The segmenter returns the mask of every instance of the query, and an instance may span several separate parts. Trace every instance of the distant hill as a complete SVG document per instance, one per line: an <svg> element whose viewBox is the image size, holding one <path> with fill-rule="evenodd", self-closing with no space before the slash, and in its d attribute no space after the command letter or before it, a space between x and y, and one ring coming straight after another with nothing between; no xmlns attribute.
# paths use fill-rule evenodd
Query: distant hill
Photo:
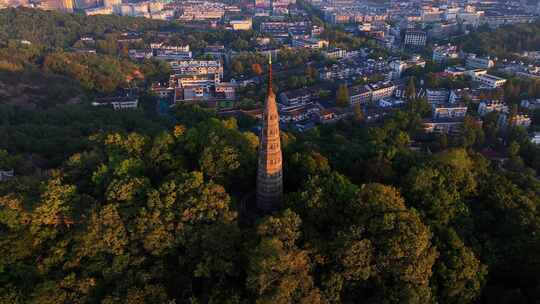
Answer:
<svg viewBox="0 0 540 304"><path fill-rule="evenodd" d="M540 22L529 24L521 24L504 26L494 30L487 27L480 28L478 31L472 33L461 39L459 43L465 51L485 55L494 55L500 57L504 57L515 52L531 51L540 49Z"/></svg>

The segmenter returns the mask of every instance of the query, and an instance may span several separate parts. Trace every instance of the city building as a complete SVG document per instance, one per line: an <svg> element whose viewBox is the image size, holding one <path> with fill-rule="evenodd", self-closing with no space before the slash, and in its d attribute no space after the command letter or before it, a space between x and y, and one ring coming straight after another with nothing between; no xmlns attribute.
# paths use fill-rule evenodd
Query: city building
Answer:
<svg viewBox="0 0 540 304"><path fill-rule="evenodd" d="M448 97L448 102L452 104L463 101L465 97L471 97L469 96L470 94L469 89L465 88L466 89L460 89L450 90L449 99Z"/></svg>
<svg viewBox="0 0 540 304"><path fill-rule="evenodd" d="M413 56L411 59L403 61L404 60L394 60L389 63L389 66L391 70L392 75L392 79L399 79L404 71L408 69L416 66L424 68L426 64L425 60L421 59L420 56Z"/></svg>
<svg viewBox="0 0 540 304"><path fill-rule="evenodd" d="M231 20L229 23L229 24L233 30L251 30L252 28L252 19L247 19L243 20Z"/></svg>
<svg viewBox="0 0 540 304"><path fill-rule="evenodd" d="M483 70L480 69L476 70L470 70L464 73L467 75L471 77L473 81L477 82L486 87L491 88L496 88L501 87L506 83L506 79L496 76L488 74L486 70Z"/></svg>
<svg viewBox="0 0 540 304"><path fill-rule="evenodd" d="M404 41L404 46L407 47L417 48L418 47L424 47L426 44L427 40L427 36L426 32L422 30L413 29L409 29L405 32Z"/></svg>
<svg viewBox="0 0 540 304"><path fill-rule="evenodd" d="M446 62L451 59L454 59L459 58L459 54L456 46L449 44L447 45L443 45L434 47L432 56L432 60L438 63L442 63Z"/></svg>
<svg viewBox="0 0 540 304"><path fill-rule="evenodd" d="M342 49L336 48L332 48L327 50L323 50L322 53L326 58L333 59L339 59L351 57L358 55L358 51L349 51Z"/></svg>
<svg viewBox="0 0 540 304"><path fill-rule="evenodd" d="M114 9L118 9L122 2L121 0L103 0L103 6L105 7L109 7Z"/></svg>
<svg viewBox="0 0 540 304"><path fill-rule="evenodd" d="M233 103L236 98L236 89L239 85L234 82L222 82L223 74L223 67L220 61L216 60L175 60L169 62L172 70L167 87L161 86L156 86L151 89L158 95L172 95L173 103L203 103L210 107L228 108L233 106Z"/></svg>
<svg viewBox="0 0 540 304"><path fill-rule="evenodd" d="M349 100L351 105L358 104L365 104L371 101L372 97L372 91L368 85L357 85L348 88L349 94Z"/></svg>
<svg viewBox="0 0 540 304"><path fill-rule="evenodd" d="M484 14L484 12L482 11L476 11L475 7L468 5L461 11L456 14L456 20L466 26L471 26L472 28L476 28L480 25L480 21Z"/></svg>
<svg viewBox="0 0 540 304"><path fill-rule="evenodd" d="M183 45L170 45L163 42L159 42L157 43L152 43L150 44L150 48L154 51L165 51L184 52L189 52L191 47L187 44Z"/></svg>
<svg viewBox="0 0 540 304"><path fill-rule="evenodd" d="M501 26L506 25L521 23L531 23L536 20L536 16L532 14L520 13L515 14L496 11L493 11L488 14L486 14L480 18L480 24L486 24L492 28L496 28Z"/></svg>
<svg viewBox="0 0 540 304"><path fill-rule="evenodd" d="M116 111L121 110L134 109L138 109L138 97L134 95L130 94L119 96L115 96L96 98L94 102L92 102L92 106L105 106L112 107Z"/></svg>
<svg viewBox="0 0 540 304"><path fill-rule="evenodd" d="M114 13L114 11L112 7L97 7L93 8L89 8L84 10L84 12L87 16L100 15L110 15Z"/></svg>
<svg viewBox="0 0 540 304"><path fill-rule="evenodd" d="M450 104L439 104L441 105L437 105L433 106L433 116L432 114L433 119L446 119L463 118L466 116L468 107L466 106Z"/></svg>
<svg viewBox="0 0 540 304"><path fill-rule="evenodd" d="M13 178L14 176L14 170L12 169L10 170L0 170L0 182L6 181Z"/></svg>
<svg viewBox="0 0 540 304"><path fill-rule="evenodd" d="M296 123L304 121L311 121L312 116L317 114L320 110L318 106L313 103L309 103L307 104L299 104L291 106L280 106L279 110L280 122L283 123Z"/></svg>
<svg viewBox="0 0 540 304"><path fill-rule="evenodd" d="M258 8L264 9L266 8L270 8L271 6L271 1L269 0L255 0L255 7Z"/></svg>
<svg viewBox="0 0 540 304"><path fill-rule="evenodd" d="M478 109L478 113L480 116L484 116L488 113L495 111L500 112L508 112L508 107L503 101L497 100L487 100L479 103Z"/></svg>
<svg viewBox="0 0 540 304"><path fill-rule="evenodd" d="M38 1L36 7L37 7L44 10L56 10L65 12L70 13L72 13L74 8L74 4L73 0L40 0L42 1Z"/></svg>
<svg viewBox="0 0 540 304"><path fill-rule="evenodd" d="M279 95L280 103L284 104L285 105L291 105L304 104L310 102L311 99L314 93L310 90L305 88L301 88L301 89L292 90L283 92Z"/></svg>
<svg viewBox="0 0 540 304"><path fill-rule="evenodd" d="M170 64L172 71L177 75L193 75L197 76L206 75L212 75L212 79L219 81L223 78L223 67L220 61L214 60L178 60L176 61L171 61Z"/></svg>
<svg viewBox="0 0 540 304"><path fill-rule="evenodd" d="M524 127L526 128L530 126L532 122L531 118L528 115L524 114L518 114L511 116L507 113L501 113L499 116L498 123L499 127L504 130L505 129L509 126L516 127Z"/></svg>
<svg viewBox="0 0 540 304"><path fill-rule="evenodd" d="M478 57L474 54L469 54L469 55L466 59L466 64L467 68L472 69L489 69L493 67L494 67L494 61L492 60L488 57Z"/></svg>
<svg viewBox="0 0 540 304"><path fill-rule="evenodd" d="M531 110L535 110L540 109L540 99L532 99L528 100L522 100L520 104L521 107Z"/></svg>
<svg viewBox="0 0 540 304"><path fill-rule="evenodd" d="M99 0L75 0L74 5L75 3L75 8L80 9L86 9L95 7L99 7L101 5L101 1Z"/></svg>
<svg viewBox="0 0 540 304"><path fill-rule="evenodd" d="M450 94L449 90L445 89L426 89L426 97L427 101L431 104L439 104L448 103Z"/></svg>
<svg viewBox="0 0 540 304"><path fill-rule="evenodd" d="M432 26L427 32L427 36L434 39L439 39L447 37L458 33L460 28L459 24L456 22L439 22L432 24Z"/></svg>
<svg viewBox="0 0 540 304"><path fill-rule="evenodd" d="M178 8L179 10L179 15L178 19L181 21L197 21L214 20L223 18L226 9L225 4L217 2L197 1L192 2L188 1L186 2L181 2Z"/></svg>
<svg viewBox="0 0 540 304"><path fill-rule="evenodd" d="M368 85L370 90L371 90L371 100L373 101L377 101L383 98L385 98L389 97L393 95L395 90L396 90L396 86L393 83L389 82L381 82L383 83L370 84Z"/></svg>
<svg viewBox="0 0 540 304"><path fill-rule="evenodd" d="M336 122L345 118L349 117L353 114L352 113L349 109L337 107L332 107L334 108L330 108L324 109L317 113L317 121L322 124L327 124Z"/></svg>
<svg viewBox="0 0 540 304"><path fill-rule="evenodd" d="M399 107L404 105L405 103L405 101L401 99L397 98L383 98L378 101L378 107L382 108L386 108Z"/></svg>
<svg viewBox="0 0 540 304"><path fill-rule="evenodd" d="M264 107L260 137L260 142L258 154L257 187L257 192L256 196L257 202L257 206L261 211L270 212L278 209L281 202L283 193L282 166L282 157L280 139L280 131L278 110L276 100L276 96L272 88L272 75L271 60L269 60L268 79L268 89Z"/></svg>
<svg viewBox="0 0 540 304"><path fill-rule="evenodd" d="M320 49L325 48L329 46L329 41L327 40L320 39L314 38L310 38L312 39L293 39L292 42L292 47L297 47L315 49Z"/></svg>
<svg viewBox="0 0 540 304"><path fill-rule="evenodd" d="M531 143L538 145L540 145L540 132L533 132L535 133L531 134L530 139Z"/></svg>
<svg viewBox="0 0 540 304"><path fill-rule="evenodd" d="M153 56L157 59L168 61L177 61L190 60L192 57L192 53L189 45L169 45L162 42L158 43L151 43L150 47Z"/></svg>
<svg viewBox="0 0 540 304"><path fill-rule="evenodd" d="M427 133L431 133L446 134L453 135L458 134L462 131L463 125L463 118L458 117L458 118L434 119L425 120L423 124L424 131Z"/></svg>

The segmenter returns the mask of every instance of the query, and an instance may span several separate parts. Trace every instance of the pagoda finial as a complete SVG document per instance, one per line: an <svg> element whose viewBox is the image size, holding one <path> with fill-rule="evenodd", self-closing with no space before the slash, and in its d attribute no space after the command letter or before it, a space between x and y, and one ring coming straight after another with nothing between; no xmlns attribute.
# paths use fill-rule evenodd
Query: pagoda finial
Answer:
<svg viewBox="0 0 540 304"><path fill-rule="evenodd" d="M268 95L273 94L272 79L272 64L271 53L269 54L268 67Z"/></svg>

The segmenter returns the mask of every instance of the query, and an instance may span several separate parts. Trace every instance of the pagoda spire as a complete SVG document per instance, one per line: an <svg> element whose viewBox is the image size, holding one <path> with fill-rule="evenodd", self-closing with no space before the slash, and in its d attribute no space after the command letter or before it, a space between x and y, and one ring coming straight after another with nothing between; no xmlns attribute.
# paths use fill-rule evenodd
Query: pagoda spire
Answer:
<svg viewBox="0 0 540 304"><path fill-rule="evenodd" d="M273 78L272 71L272 59L271 54L270 52L268 59L268 81L267 86L268 84L267 91L267 95L274 94L273 90L272 81L272 76Z"/></svg>
<svg viewBox="0 0 540 304"><path fill-rule="evenodd" d="M271 57L269 57L268 65L268 84L267 95L265 101L262 122L258 159L257 186L257 205L259 209L265 212L269 212L278 209L282 199L283 193L282 170L282 155L280 141L279 117L275 93L274 95L272 84L272 65Z"/></svg>

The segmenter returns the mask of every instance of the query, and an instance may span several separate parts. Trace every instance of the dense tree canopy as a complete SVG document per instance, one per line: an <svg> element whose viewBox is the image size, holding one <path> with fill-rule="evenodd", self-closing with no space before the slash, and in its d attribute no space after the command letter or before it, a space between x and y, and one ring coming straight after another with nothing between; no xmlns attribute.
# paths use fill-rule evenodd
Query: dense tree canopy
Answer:
<svg viewBox="0 0 540 304"><path fill-rule="evenodd" d="M24 148L0 154L2 168L15 166L18 175L14 179L0 183L0 246L3 254L0 258L0 299L13 303L209 303L430 303L506 303L517 296L526 301L537 299L540 243L539 181L530 175L520 175L494 167L473 151L455 147L431 155L407 150L408 134L414 135L414 115L402 113L365 133L362 124L328 126L305 134L283 133L286 199L282 211L253 220L245 219L244 196L254 189L255 160L258 141L255 134L240 129L234 119L220 120L211 112L195 107L179 107L176 118L177 125L157 132L110 130L94 130L83 145L66 157L57 168L45 174L29 169L20 172L18 165L25 163ZM357 170L372 162L377 169Z"/></svg>
<svg viewBox="0 0 540 304"><path fill-rule="evenodd" d="M493 55L503 57L510 55L515 52L532 51L538 50L540 46L540 25L537 21L536 23L505 26L500 27L496 29L491 29L486 26L466 36L460 43L465 51L477 53L481 55Z"/></svg>

